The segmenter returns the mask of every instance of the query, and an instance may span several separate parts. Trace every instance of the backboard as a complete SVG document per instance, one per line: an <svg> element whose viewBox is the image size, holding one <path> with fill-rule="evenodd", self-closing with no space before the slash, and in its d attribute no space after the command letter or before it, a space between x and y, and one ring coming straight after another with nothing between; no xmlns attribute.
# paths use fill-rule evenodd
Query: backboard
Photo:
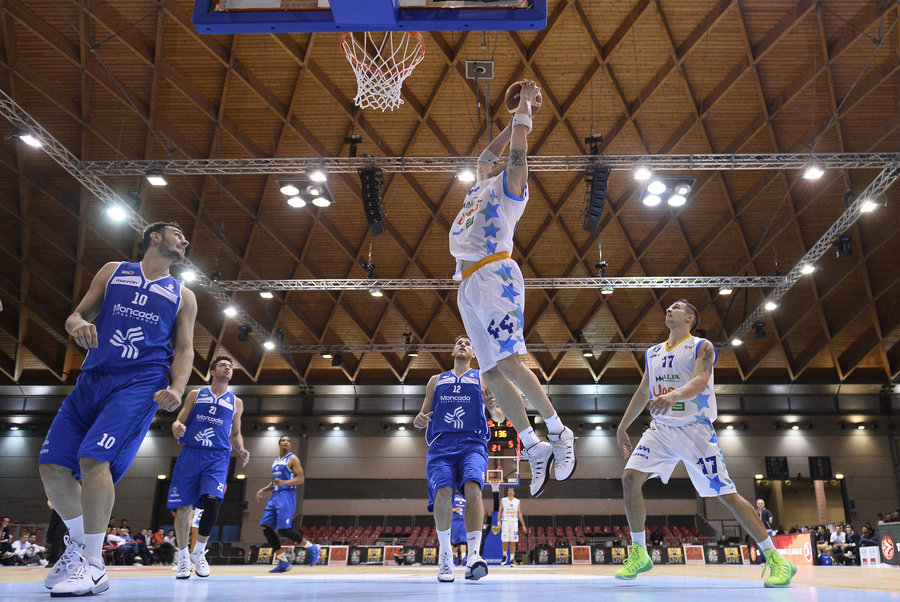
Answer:
<svg viewBox="0 0 900 602"><path fill-rule="evenodd" d="M195 0L192 20L199 33L217 34L352 31L430 31L537 30L545 28L547 23L547 0Z"/></svg>

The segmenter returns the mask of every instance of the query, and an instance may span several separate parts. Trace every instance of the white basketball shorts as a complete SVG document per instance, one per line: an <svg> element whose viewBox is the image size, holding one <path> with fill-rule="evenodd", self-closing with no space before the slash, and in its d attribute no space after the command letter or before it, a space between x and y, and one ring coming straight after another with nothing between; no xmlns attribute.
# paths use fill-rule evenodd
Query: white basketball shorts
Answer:
<svg viewBox="0 0 900 602"><path fill-rule="evenodd" d="M519 536L518 521L501 521L501 542L510 542L517 543Z"/></svg>
<svg viewBox="0 0 900 602"><path fill-rule="evenodd" d="M508 259L487 264L462 281L458 293L458 305L462 320L482 372L493 368L498 361L515 353L527 354L523 332L525 296L524 281L519 267L514 260Z"/></svg>
<svg viewBox="0 0 900 602"><path fill-rule="evenodd" d="M724 458L714 429L711 423L698 421L679 426L661 424L654 420L642 436L626 465L626 469L632 469L659 477L666 484L679 460L683 462L695 488L702 497L714 497L737 492L733 482L729 477Z"/></svg>

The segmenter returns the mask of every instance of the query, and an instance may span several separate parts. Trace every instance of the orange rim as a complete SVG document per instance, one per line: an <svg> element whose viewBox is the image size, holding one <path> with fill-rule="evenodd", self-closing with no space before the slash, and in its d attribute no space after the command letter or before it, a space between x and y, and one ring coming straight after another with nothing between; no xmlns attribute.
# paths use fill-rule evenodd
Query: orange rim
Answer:
<svg viewBox="0 0 900 602"><path fill-rule="evenodd" d="M413 31L404 32L413 37L419 42L419 49L414 55L409 64L403 63L403 65L393 68L378 68L360 61L354 54L350 45L347 41L348 36L352 36L352 32L344 32L341 37L341 48L346 57L354 66L358 66L366 69L370 71L377 71L383 73L393 73L411 70L416 66L424 59L426 44L424 39L420 32Z"/></svg>

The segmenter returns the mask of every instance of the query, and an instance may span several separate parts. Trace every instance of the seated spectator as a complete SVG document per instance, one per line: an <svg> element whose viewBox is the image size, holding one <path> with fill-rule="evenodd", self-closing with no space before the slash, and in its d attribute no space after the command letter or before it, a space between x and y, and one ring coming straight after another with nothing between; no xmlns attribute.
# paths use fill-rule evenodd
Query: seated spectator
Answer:
<svg viewBox="0 0 900 602"><path fill-rule="evenodd" d="M153 548L151 535L148 529L144 529L133 539L137 545L138 555L135 560L134 564L137 566L139 563L143 565L148 565L152 564L152 552Z"/></svg>
<svg viewBox="0 0 900 602"><path fill-rule="evenodd" d="M859 564L859 555L858 551L861 538L859 534L854 531L852 524L848 523L845 526L845 543L841 548L842 561L846 564Z"/></svg>
<svg viewBox="0 0 900 602"><path fill-rule="evenodd" d="M730 545L730 542L727 536L723 533L717 541L717 545L720 546L725 546Z"/></svg>
<svg viewBox="0 0 900 602"><path fill-rule="evenodd" d="M896 509L893 513L892 515L891 522L900 522L900 509Z"/></svg>
<svg viewBox="0 0 900 602"><path fill-rule="evenodd" d="M47 549L36 543L36 535L33 533L30 534L24 531L20 535L20 539L13 543L13 549L20 564L26 565L39 564L45 567L49 562L43 557Z"/></svg>
<svg viewBox="0 0 900 602"><path fill-rule="evenodd" d="M876 535L870 523L866 523L861 529L860 536L859 547L875 546L879 545Z"/></svg>
<svg viewBox="0 0 900 602"><path fill-rule="evenodd" d="M876 518L876 524L880 525L880 524L884 524L885 520L884 514L880 513L877 513Z"/></svg>
<svg viewBox="0 0 900 602"><path fill-rule="evenodd" d="M577 536L575 545L582 546L588 545L585 537L582 533L582 535Z"/></svg>
<svg viewBox="0 0 900 602"><path fill-rule="evenodd" d="M654 527L649 536L648 540L651 545L662 545L664 538L658 526Z"/></svg>
<svg viewBox="0 0 900 602"><path fill-rule="evenodd" d="M831 550L830 542L830 535L824 525L821 524L816 527L815 540L818 555L825 554L830 554Z"/></svg>
<svg viewBox="0 0 900 602"><path fill-rule="evenodd" d="M139 555L139 544L131 537L130 530L127 525L118 529L118 537L124 541L117 546L115 551L115 555L119 556L124 564L142 565L142 560Z"/></svg>
<svg viewBox="0 0 900 602"><path fill-rule="evenodd" d="M115 528L113 529L117 528L116 521L115 523L116 520L114 516L111 516L108 525L108 527Z"/></svg>
<svg viewBox="0 0 900 602"><path fill-rule="evenodd" d="M162 542L158 545L157 550L159 554L159 561L163 564L174 564L175 560L174 556L176 548L176 539L174 530L170 529L167 535L163 537ZM160 529L160 534L164 529Z"/></svg>
<svg viewBox="0 0 900 602"><path fill-rule="evenodd" d="M562 536L558 536L554 544L555 549L556 548L565 548L569 547L569 543L567 539Z"/></svg>
<svg viewBox="0 0 900 602"><path fill-rule="evenodd" d="M788 529L788 534L795 534L799 533L799 528L797 525L793 525Z"/></svg>
<svg viewBox="0 0 900 602"><path fill-rule="evenodd" d="M809 527L805 526L802 526L800 530L800 533L803 534L809 533Z"/></svg>
<svg viewBox="0 0 900 602"><path fill-rule="evenodd" d="M830 546L833 548L836 546L842 546L846 541L845 537L845 533L843 529L843 524L837 523L834 531L831 535L829 541Z"/></svg>
<svg viewBox="0 0 900 602"><path fill-rule="evenodd" d="M12 548L12 542L9 525L12 520L8 517L3 517L2 522L0 525L0 559L8 559L15 555Z"/></svg>

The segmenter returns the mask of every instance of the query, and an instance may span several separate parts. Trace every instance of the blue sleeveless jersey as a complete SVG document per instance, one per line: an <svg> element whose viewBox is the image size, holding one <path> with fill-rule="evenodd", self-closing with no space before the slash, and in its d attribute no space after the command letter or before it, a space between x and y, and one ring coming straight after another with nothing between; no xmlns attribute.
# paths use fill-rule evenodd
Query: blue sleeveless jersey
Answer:
<svg viewBox="0 0 900 602"><path fill-rule="evenodd" d="M217 398L208 387L199 392L187 421L185 434L179 439L179 443L189 447L208 449L218 449L227 450L231 449L230 437L234 412L235 398L233 393L227 392Z"/></svg>
<svg viewBox="0 0 900 602"><path fill-rule="evenodd" d="M82 371L95 370L111 372L131 371L138 367L160 366L169 369L174 351L172 345L176 317L181 301L181 282L170 275L151 281L145 279L140 263L122 262L116 269L107 284L104 299L96 322L98 347L89 350L82 366Z"/></svg>
<svg viewBox="0 0 900 602"><path fill-rule="evenodd" d="M289 452L285 456L276 458L272 465L272 471L273 479L290 480L294 478L294 475L288 466L288 462L293 455L293 452ZM288 491L292 491L296 489L296 486L273 485L273 492Z"/></svg>
<svg viewBox="0 0 900 602"><path fill-rule="evenodd" d="M479 371L471 368L461 376L457 377L452 370L439 375L431 406L432 416L426 430L426 441L429 446L441 435L447 433L455 433L472 434L486 442L489 438L489 430L486 417Z"/></svg>

